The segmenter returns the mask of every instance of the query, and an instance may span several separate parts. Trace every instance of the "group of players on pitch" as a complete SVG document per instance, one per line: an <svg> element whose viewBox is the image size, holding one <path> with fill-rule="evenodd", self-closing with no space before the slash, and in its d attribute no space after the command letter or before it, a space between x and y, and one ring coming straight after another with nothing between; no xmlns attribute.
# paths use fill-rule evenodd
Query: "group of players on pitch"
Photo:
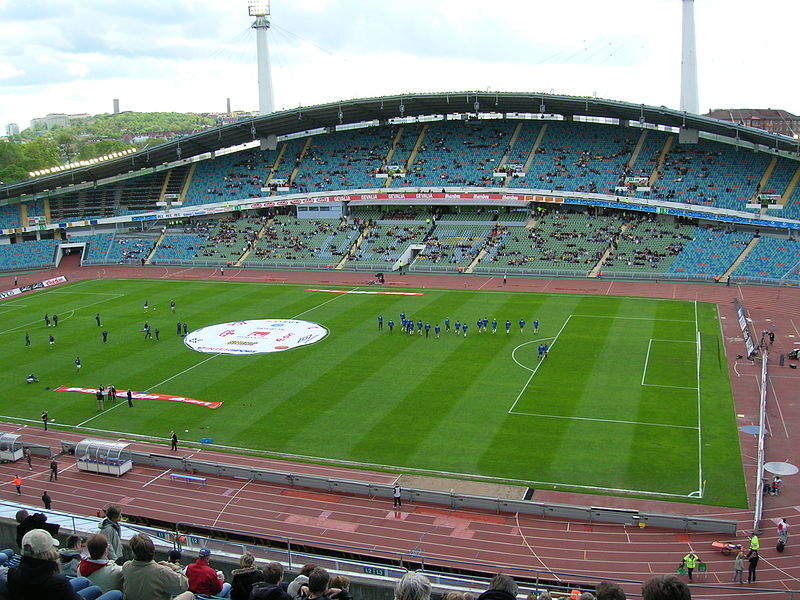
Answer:
<svg viewBox="0 0 800 600"><path fill-rule="evenodd" d="M407 318L404 312L400 312L401 331L410 335L416 332L421 336L429 337L431 326L429 322L423 323L420 319L415 323L413 319ZM454 331L456 335L462 335L466 337L469 329L469 325L456 320L451 331L451 321L449 317L444 320L445 333ZM490 324L492 333L496 335L498 328L498 322L495 318L491 322L485 317L476 321L478 333L488 332ZM549 351L548 344L540 344L538 350L538 359L546 358ZM441 327L437 322L433 327L435 338L439 338L442 331ZM378 329L383 330L384 319L382 315L378 315L377 319ZM534 320L532 325L534 335L539 332L539 320ZM391 334L396 323L391 318L386 323ZM525 327L526 323L524 319L520 319L519 323L520 333L525 333ZM505 325L506 334L510 334L512 324L511 320L506 320Z"/></svg>

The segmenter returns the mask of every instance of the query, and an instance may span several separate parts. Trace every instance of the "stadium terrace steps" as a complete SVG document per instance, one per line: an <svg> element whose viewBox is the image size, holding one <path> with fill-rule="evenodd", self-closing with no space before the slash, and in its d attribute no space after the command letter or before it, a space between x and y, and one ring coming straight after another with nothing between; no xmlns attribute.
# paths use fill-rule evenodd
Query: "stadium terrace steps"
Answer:
<svg viewBox="0 0 800 600"><path fill-rule="evenodd" d="M798 273L798 265L800 265L800 244L792 239L762 235L753 249L743 260L733 273L733 277L777 279L795 282L800 282L800 273Z"/></svg>
<svg viewBox="0 0 800 600"><path fill-rule="evenodd" d="M750 253L756 246L759 238L754 238L750 240L750 241L745 248L734 261L728 269L723 273L722 278L726 279L732 276L734 272Z"/></svg>

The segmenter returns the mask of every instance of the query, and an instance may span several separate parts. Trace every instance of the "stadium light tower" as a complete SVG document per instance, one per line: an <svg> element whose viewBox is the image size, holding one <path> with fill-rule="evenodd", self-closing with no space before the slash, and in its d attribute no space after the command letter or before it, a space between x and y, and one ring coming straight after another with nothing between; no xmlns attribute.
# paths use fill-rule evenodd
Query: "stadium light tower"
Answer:
<svg viewBox="0 0 800 600"><path fill-rule="evenodd" d="M256 30L257 40L258 77L259 99L259 113L263 115L274 112L274 100L267 34L271 24L267 18L270 14L270 0L248 0L248 15L256 18L251 27Z"/></svg>
<svg viewBox="0 0 800 600"><path fill-rule="evenodd" d="M699 115L698 85L694 11L694 0L682 0L682 48L681 71L681 87L680 110Z"/></svg>

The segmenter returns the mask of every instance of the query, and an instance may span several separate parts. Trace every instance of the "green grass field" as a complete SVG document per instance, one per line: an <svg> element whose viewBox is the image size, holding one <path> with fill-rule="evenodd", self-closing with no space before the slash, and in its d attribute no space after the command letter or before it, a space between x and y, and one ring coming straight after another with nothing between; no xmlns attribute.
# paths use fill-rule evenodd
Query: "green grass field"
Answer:
<svg viewBox="0 0 800 600"><path fill-rule="evenodd" d="M134 433L165 440L172 428L187 442L209 437L218 445L434 473L477 476L544 487L603 493L617 493L732 506L747 506L734 411L715 306L687 301L499 292L423 290L420 296L323 293L291 285L150 280L90 280L0 302L3 371L0 413L4 419L38 426L41 410L48 409L56 427L81 427L83 431ZM176 333L175 321L187 322L190 331L233 320L300 318L324 326L330 333L318 343L282 352L244 356L199 353L187 347ZM94 395L49 391L58 386L108 386L224 402L217 410L175 402L140 399L132 410L122 401L99 413ZM399 328L399 314L443 325L446 316L470 325L467 338L443 331L441 338L402 334ZM477 332L476 321L483 316L500 321L497 334ZM161 341L143 339L143 321L161 330ZM110 336L104 345L94 317L98 311ZM60 315L59 327L45 328L44 313ZM537 360L538 344L549 343L549 357ZM24 376L33 371L41 383L26 385ZM384 330L377 329L377 315L384 315ZM30 332L32 347L25 348L24 332ZM533 335L533 318L540 320L539 334ZM82 370L76 373L74 357L81 357ZM511 334L505 334L505 319L512 320ZM388 331L388 319L396 321L394 333ZM518 328L521 317L527 322L524 334ZM57 340L52 348L47 339L51 332ZM169 312L172 298L178 313Z"/></svg>

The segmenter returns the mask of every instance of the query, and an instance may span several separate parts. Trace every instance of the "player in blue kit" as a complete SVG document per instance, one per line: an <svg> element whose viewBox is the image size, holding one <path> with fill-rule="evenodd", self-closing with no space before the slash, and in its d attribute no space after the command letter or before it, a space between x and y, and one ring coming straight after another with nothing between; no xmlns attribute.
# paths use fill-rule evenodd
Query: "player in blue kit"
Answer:
<svg viewBox="0 0 800 600"><path fill-rule="evenodd" d="M378 327L380 329L382 329L383 325L383 319L382 315L380 315L377 317Z"/></svg>
<svg viewBox="0 0 800 600"><path fill-rule="evenodd" d="M511 321L509 320L507 320L505 324L506 332L508 334L510 333L511 325Z"/></svg>
<svg viewBox="0 0 800 600"><path fill-rule="evenodd" d="M387 324L390 330L390 334L392 331L393 333L394 321L390 319Z"/></svg>
<svg viewBox="0 0 800 600"><path fill-rule="evenodd" d="M409 335L413 335L414 330L414 326L413 319L407 319L407 330L409 334Z"/></svg>
<svg viewBox="0 0 800 600"><path fill-rule="evenodd" d="M478 319L477 322L477 326L478 332L482 332L482 327L483 321L482 319Z"/></svg>
<svg viewBox="0 0 800 600"><path fill-rule="evenodd" d="M461 324L460 321L457 320L455 323L454 327L455 329L455 333L458 335L460 335Z"/></svg>
<svg viewBox="0 0 800 600"><path fill-rule="evenodd" d="M423 329L423 323L420 319L417 323L417 327L419 331L419 335L422 335Z"/></svg>
<svg viewBox="0 0 800 600"><path fill-rule="evenodd" d="M426 322L425 325L425 337L428 338L429 336L429 332L431 328L431 326L429 322Z"/></svg>
<svg viewBox="0 0 800 600"><path fill-rule="evenodd" d="M449 317L445 319L445 328L446 332L449 332L450 330L450 321Z"/></svg>
<svg viewBox="0 0 800 600"><path fill-rule="evenodd" d="M489 322L487 317L484 317L483 320L483 328L484 332L487 331Z"/></svg>
<svg viewBox="0 0 800 600"><path fill-rule="evenodd" d="M520 329L520 333L524 333L524 329L525 323L524 319L520 319L519 323Z"/></svg>
<svg viewBox="0 0 800 600"><path fill-rule="evenodd" d="M543 355L545 351L544 346L543 344L540 344L538 348L538 360L541 360Z"/></svg>
<svg viewBox="0 0 800 600"><path fill-rule="evenodd" d="M547 358L549 351L549 346L546 344L543 345L544 358Z"/></svg>
<svg viewBox="0 0 800 600"><path fill-rule="evenodd" d="M400 314L401 322L405 320L406 316L404 312L401 312Z"/></svg>
<svg viewBox="0 0 800 600"><path fill-rule="evenodd" d="M464 323L462 329L463 329L463 334L465 338L467 335L468 324Z"/></svg>
<svg viewBox="0 0 800 600"><path fill-rule="evenodd" d="M435 334L437 339L439 339L440 335L441 329L438 323L437 323L434 328Z"/></svg>
<svg viewBox="0 0 800 600"><path fill-rule="evenodd" d="M496 318L493 318L492 323L492 333L495 334L497 330L497 322Z"/></svg>
<svg viewBox="0 0 800 600"><path fill-rule="evenodd" d="M533 321L534 333L538 333L539 325L539 321L537 320L535 320Z"/></svg>

